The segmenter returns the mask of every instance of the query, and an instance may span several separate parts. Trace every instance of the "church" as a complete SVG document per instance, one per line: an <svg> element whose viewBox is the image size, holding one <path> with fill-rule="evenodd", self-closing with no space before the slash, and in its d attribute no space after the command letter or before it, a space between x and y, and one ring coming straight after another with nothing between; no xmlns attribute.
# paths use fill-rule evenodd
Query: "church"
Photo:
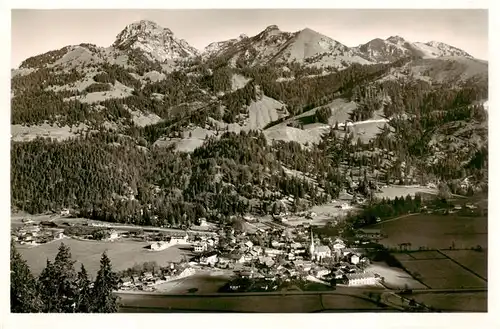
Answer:
<svg viewBox="0 0 500 329"><path fill-rule="evenodd" d="M314 238L312 230L311 231L311 240L309 248L309 252L311 257L311 260L316 261L321 261L326 258L330 258L331 256L331 250L328 246L324 245L318 245L316 246L314 242Z"/></svg>

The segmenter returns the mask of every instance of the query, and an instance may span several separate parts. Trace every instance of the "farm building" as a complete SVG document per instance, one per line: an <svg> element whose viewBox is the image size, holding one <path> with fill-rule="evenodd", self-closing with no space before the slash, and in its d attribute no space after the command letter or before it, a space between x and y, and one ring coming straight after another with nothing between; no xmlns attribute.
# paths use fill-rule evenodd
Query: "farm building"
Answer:
<svg viewBox="0 0 500 329"><path fill-rule="evenodd" d="M200 258L200 264L203 265L214 266L218 261L218 257L216 253L212 253L210 254L209 254Z"/></svg>
<svg viewBox="0 0 500 329"><path fill-rule="evenodd" d="M380 238L381 236L381 230L379 229L372 229L366 228L364 229L360 229L360 235L367 238Z"/></svg>
<svg viewBox="0 0 500 329"><path fill-rule="evenodd" d="M165 241L158 241L160 242L155 242L150 245L150 249L154 251L159 251L164 250L171 246L170 244Z"/></svg>

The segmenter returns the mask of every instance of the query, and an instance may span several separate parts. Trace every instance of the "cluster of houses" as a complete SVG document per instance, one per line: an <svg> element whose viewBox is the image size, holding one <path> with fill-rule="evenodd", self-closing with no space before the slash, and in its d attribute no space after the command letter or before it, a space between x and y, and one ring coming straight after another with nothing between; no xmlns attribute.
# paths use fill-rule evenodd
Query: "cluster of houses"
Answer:
<svg viewBox="0 0 500 329"><path fill-rule="evenodd" d="M193 252L198 253L206 252L217 245L218 241L217 236L200 234L189 236L187 232L174 232L170 233L168 237L165 237L158 241L154 241L150 246L151 251L159 251L164 250L173 246L180 245L191 245Z"/></svg>
<svg viewBox="0 0 500 329"><path fill-rule="evenodd" d="M178 234L173 234L164 240L154 242L150 245L150 249L153 251L160 251L176 245L184 245L189 243L188 241L189 237L187 233L183 232Z"/></svg>
<svg viewBox="0 0 500 329"><path fill-rule="evenodd" d="M12 235L12 239L20 244L31 245L35 246L64 238L64 235L61 229L55 229L50 225L35 224L32 220L28 219L22 219L23 225L17 229L13 231Z"/></svg>
<svg viewBox="0 0 500 329"><path fill-rule="evenodd" d="M132 290L151 291L155 291L157 285L190 276L196 273L194 269L184 264L173 264L172 262L171 266L157 271L156 272L148 271L129 276L125 276L120 279L120 290L128 291Z"/></svg>
<svg viewBox="0 0 500 329"><path fill-rule="evenodd" d="M309 239L304 239L309 235L305 229L297 228L286 228L280 231L276 228L271 231L269 239L262 245L255 243L255 239L245 233L234 235L230 232L228 245L207 249L196 244L195 249L199 254L192 259L192 264L223 269L230 269L238 272L241 277L275 279L279 278L286 280L301 277L305 278L311 276L317 279L331 281L352 286L359 285L375 284L377 280L372 274L365 273L363 269L369 264L368 258L362 256L365 250L357 248L347 248L346 243L340 238L328 241L325 245L315 238L311 230Z"/></svg>

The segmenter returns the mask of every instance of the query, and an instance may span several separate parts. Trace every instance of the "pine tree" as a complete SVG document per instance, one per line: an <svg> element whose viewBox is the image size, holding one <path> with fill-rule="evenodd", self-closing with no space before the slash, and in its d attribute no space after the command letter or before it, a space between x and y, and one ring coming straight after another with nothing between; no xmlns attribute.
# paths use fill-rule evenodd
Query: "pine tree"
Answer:
<svg viewBox="0 0 500 329"><path fill-rule="evenodd" d="M80 271L77 276L77 297L76 304L75 308L76 312L83 313L88 313L91 311L92 301L90 282L87 272L83 264L82 263Z"/></svg>
<svg viewBox="0 0 500 329"><path fill-rule="evenodd" d="M106 253L103 253L101 260L101 266L96 278L92 292L92 297L93 303L92 312L101 313L116 313L118 308L117 301L117 297L113 295L113 290L118 289L118 279L115 273L112 271L111 262Z"/></svg>
<svg viewBox="0 0 500 329"><path fill-rule="evenodd" d="M38 283L40 288L40 293L43 304L42 312L56 312L57 302L57 283L54 279L54 270L52 262L48 258L46 261L46 266L40 275L38 279Z"/></svg>
<svg viewBox="0 0 500 329"><path fill-rule="evenodd" d="M77 295L76 284L76 273L74 267L73 268L74 262L71 258L70 248L61 243L58 253L53 263L47 260L47 266L46 267L40 276L39 280L41 284L42 292L42 299L45 305L44 310L45 312L56 313L71 313L75 311L75 303Z"/></svg>
<svg viewBox="0 0 500 329"><path fill-rule="evenodd" d="M10 281L10 293L11 313L33 313L41 311L41 302L37 287L37 283L26 262L21 256L15 247L14 242L11 241Z"/></svg>

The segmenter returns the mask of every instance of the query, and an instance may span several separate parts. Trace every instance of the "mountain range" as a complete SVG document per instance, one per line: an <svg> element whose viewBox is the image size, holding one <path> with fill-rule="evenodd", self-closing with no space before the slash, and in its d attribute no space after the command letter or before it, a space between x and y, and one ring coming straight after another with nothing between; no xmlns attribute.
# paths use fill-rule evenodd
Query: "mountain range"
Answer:
<svg viewBox="0 0 500 329"><path fill-rule="evenodd" d="M199 56L203 59L225 58L233 67L239 59L250 65L263 65L274 62L281 63L295 62L314 67L327 67L344 68L353 63L365 64L386 63L405 57L410 56L425 58L434 58L455 56L473 58L467 52L441 42L433 41L425 43L408 41L398 36L393 36L386 39L375 39L356 47L349 47L329 37L307 28L293 33L281 31L276 25L269 26L260 33L251 37L242 34L238 38L222 41L213 42L200 52L183 39L178 39L170 29L162 27L151 21L144 20L127 25L117 36L113 44L107 48L94 47L84 50L76 46L66 47L57 52L57 56L51 52L48 60L60 59L64 56L73 60L78 57L93 57L97 61L102 58L102 54L114 54L124 51L137 49L150 60L165 63ZM31 58L21 63L20 68L32 68L37 66Z"/></svg>

